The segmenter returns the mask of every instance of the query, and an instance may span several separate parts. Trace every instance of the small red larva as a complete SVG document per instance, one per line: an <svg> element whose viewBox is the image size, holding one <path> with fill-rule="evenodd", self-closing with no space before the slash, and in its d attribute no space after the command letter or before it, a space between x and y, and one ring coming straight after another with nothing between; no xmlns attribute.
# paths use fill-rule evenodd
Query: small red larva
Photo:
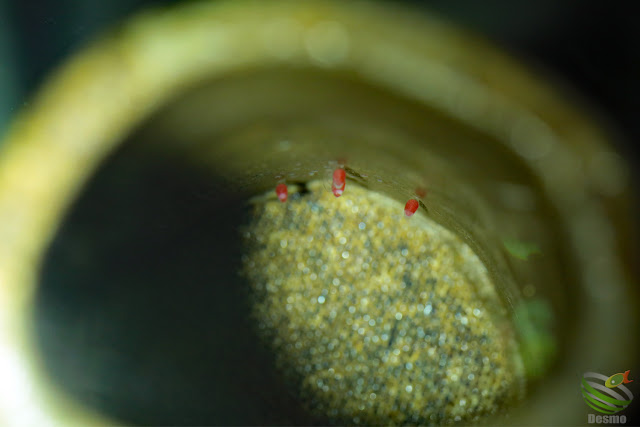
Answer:
<svg viewBox="0 0 640 427"><path fill-rule="evenodd" d="M281 183L277 185L275 190L277 195L278 199L283 203L287 200L288 194L287 184Z"/></svg>
<svg viewBox="0 0 640 427"><path fill-rule="evenodd" d="M411 199L406 203L405 207L404 212L407 217L411 217L417 210L419 206L419 202L415 199Z"/></svg>
<svg viewBox="0 0 640 427"><path fill-rule="evenodd" d="M346 174L344 169L338 168L334 170L333 176L332 191L335 197L339 197L343 194L345 187Z"/></svg>

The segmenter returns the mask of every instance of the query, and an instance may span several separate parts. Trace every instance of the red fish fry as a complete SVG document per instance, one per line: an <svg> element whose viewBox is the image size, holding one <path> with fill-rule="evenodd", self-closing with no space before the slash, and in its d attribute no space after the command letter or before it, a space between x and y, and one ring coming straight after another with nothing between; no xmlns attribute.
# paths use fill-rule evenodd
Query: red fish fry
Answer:
<svg viewBox="0 0 640 427"><path fill-rule="evenodd" d="M287 184L281 183L277 185L275 190L278 198L283 203L287 200L288 194Z"/></svg>
<svg viewBox="0 0 640 427"><path fill-rule="evenodd" d="M344 191L346 183L346 175L345 170L341 168L336 168L333 174L332 193L337 197L342 195Z"/></svg>
<svg viewBox="0 0 640 427"><path fill-rule="evenodd" d="M417 210L419 206L419 205L418 201L414 199L410 199L406 204L405 207L404 212L407 217L411 217Z"/></svg>

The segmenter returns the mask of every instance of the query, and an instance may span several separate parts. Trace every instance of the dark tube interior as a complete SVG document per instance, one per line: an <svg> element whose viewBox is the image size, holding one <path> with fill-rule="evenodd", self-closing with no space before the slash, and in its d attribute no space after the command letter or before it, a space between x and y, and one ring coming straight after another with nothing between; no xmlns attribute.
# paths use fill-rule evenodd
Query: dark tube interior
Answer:
<svg viewBox="0 0 640 427"><path fill-rule="evenodd" d="M147 127L155 125L153 117L130 136L99 168L67 215L45 257L41 271L35 309L36 338L49 374L60 390L85 405L125 424L220 424L241 425L272 424L327 424L327 420L310 417L289 384L284 383L274 364L273 356L259 339L249 314L248 286L238 274L242 253L237 229L247 222L248 200L259 189L273 185L267 176L253 188L238 186L233 177L214 168L194 167L193 157L149 150ZM355 76L331 76L288 70L249 74L223 82L218 96L234 97L234 91L246 91L247 102L238 109L248 108L257 101L265 105L291 102L290 110L277 109L261 118L265 123L308 119L331 103L337 104L325 122L357 120L382 125L382 116L395 121L414 138L425 132L424 141L441 148L455 166L476 167L470 174L484 173L494 179L510 179L536 186L536 178L500 145L489 146L488 139L416 104L355 81ZM557 295L554 308L568 297L561 290L570 288L572 279L550 287ZM542 201L539 213L548 222L554 211ZM568 277L568 268L558 260L556 277ZM469 156L464 147L468 140L474 153L488 153ZM293 100L307 105L307 109L295 107ZM568 331L573 325L567 321L562 327ZM503 164L504 171L489 166ZM278 86L293 89L278 92Z"/></svg>

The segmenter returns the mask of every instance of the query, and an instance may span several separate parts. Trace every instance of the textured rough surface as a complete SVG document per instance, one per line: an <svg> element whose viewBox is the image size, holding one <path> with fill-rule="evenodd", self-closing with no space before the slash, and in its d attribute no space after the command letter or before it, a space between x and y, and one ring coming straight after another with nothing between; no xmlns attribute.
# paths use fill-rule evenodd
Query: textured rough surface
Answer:
<svg viewBox="0 0 640 427"><path fill-rule="evenodd" d="M253 222L243 231L248 250L244 258L244 269L253 286L254 312L259 328L276 353L283 371L300 391L312 411L338 423L388 424L469 422L494 412L517 399L522 392L523 380L513 334L484 266L468 246L452 233L430 220L420 211L412 218L404 218L402 205L391 199L349 183L343 196L336 199L322 182L311 182L305 194L294 194L285 205L275 200L261 200L254 205Z"/></svg>

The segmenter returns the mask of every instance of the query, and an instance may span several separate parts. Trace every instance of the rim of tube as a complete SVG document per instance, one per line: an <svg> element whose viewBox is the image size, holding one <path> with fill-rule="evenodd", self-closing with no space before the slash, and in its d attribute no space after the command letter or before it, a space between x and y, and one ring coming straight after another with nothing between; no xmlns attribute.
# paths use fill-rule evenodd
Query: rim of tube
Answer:
<svg viewBox="0 0 640 427"><path fill-rule="evenodd" d="M620 328L620 319L630 319L627 330L636 327L627 299L624 268L616 257L615 242L605 234L615 232L603 213L598 194L585 186L585 170L566 168L564 161L585 160L607 150L607 136L591 121L547 86L502 54L482 42L423 13L367 2L279 2L230 1L188 4L172 9L142 13L69 59L47 82L23 113L15 118L0 152L0 286L0 370L4 395L0 408L11 423L39 424L46 420L92 424L106 421L53 392L28 336L30 321L26 316L35 291L37 267L64 213L95 169L133 127L175 94L197 81L252 67L279 64L354 71L367 81L414 99L495 137L522 158L541 179L545 194L558 208L581 270L585 272L581 279L588 301L575 350L568 356L566 366L580 373L593 368L579 363L581 352L589 348L593 360L616 364L609 351L617 342L607 330ZM573 422L583 402L566 402L564 419L552 418L543 408L578 392L572 376L550 379L545 392L533 396L519 415L533 423ZM528 145L524 146L513 138L514 122L526 124ZM591 225L593 235L584 233L585 224ZM600 285L604 279L609 285L604 291ZM598 345L590 344L598 336Z"/></svg>

